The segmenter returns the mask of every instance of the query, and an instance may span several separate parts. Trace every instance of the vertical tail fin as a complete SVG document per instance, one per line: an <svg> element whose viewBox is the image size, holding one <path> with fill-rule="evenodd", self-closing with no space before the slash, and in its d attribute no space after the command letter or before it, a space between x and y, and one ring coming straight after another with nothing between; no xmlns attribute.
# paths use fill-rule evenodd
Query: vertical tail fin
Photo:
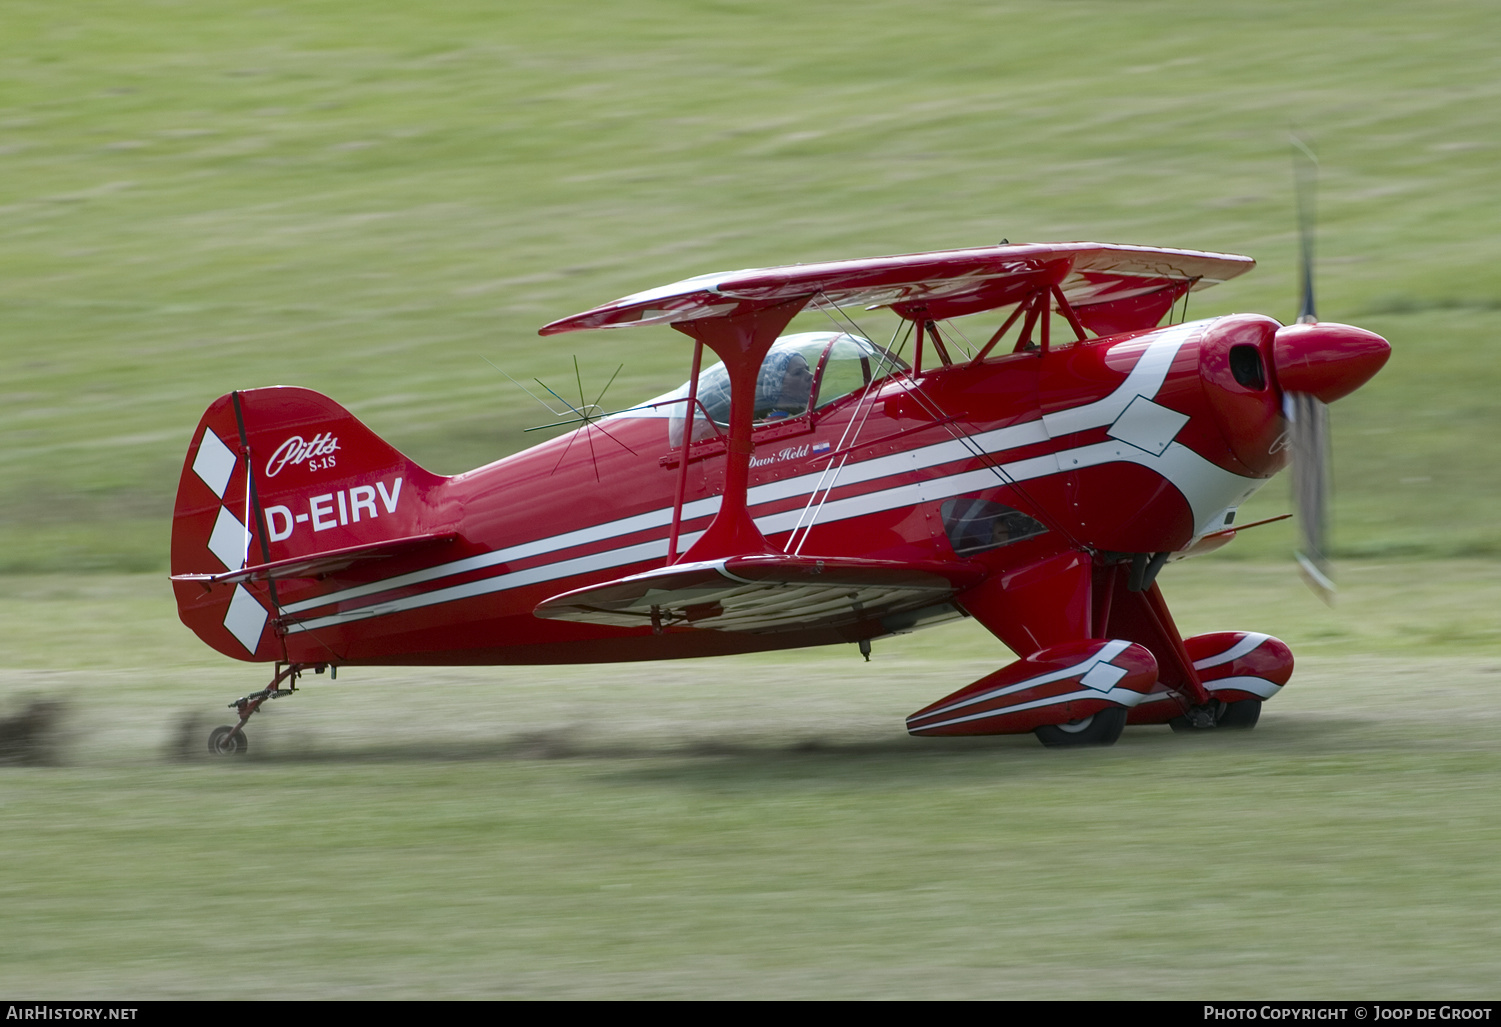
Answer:
<svg viewBox="0 0 1501 1027"><path fill-rule="evenodd" d="M228 582L211 580L235 571L405 538L436 530L439 515L431 493L448 479L420 468L332 400L307 389L278 387L233 392L216 400L203 415L184 463L174 507L170 565L181 619L212 647L237 659L266 661L286 658L273 623L279 600L274 575Z"/></svg>

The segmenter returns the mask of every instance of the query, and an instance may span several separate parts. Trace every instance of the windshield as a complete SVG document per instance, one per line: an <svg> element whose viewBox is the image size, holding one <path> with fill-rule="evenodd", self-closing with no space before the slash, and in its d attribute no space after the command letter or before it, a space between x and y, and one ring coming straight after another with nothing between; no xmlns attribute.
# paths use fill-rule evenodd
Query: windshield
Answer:
<svg viewBox="0 0 1501 1027"><path fill-rule="evenodd" d="M796 417L828 406L895 371L908 368L905 362L862 337L836 331L785 335L771 346L758 374L754 418L758 425ZM698 380L694 441L716 434L715 425L725 429L729 421L730 387L728 372L721 362L702 371ZM681 445L688 383L654 401L656 416L669 416L669 441L673 446Z"/></svg>

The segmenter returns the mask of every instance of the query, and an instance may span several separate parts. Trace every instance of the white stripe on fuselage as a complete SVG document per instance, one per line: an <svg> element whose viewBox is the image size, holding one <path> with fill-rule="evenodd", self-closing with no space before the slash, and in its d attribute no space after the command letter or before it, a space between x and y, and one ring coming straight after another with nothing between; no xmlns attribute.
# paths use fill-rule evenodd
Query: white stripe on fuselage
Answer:
<svg viewBox="0 0 1501 1027"><path fill-rule="evenodd" d="M1230 648L1218 654L1196 661L1193 666L1197 670L1203 670L1231 662L1251 652L1270 639L1270 635L1259 633L1249 632Z"/></svg>
<svg viewBox="0 0 1501 1027"><path fill-rule="evenodd" d="M1129 462L1150 468L1174 484L1190 502L1197 534L1210 518L1247 497L1262 482L1227 472L1180 443L1170 443L1160 456L1110 438L1102 442L1003 464L897 486L823 504L816 520L822 524L954 497L990 487L1113 462ZM1138 394L1151 399L1161 387L1177 352L1198 325L1182 325L1166 330L1147 347L1123 383L1103 399L999 429L851 463L837 475L838 488L915 472L946 464L1044 443L1048 439L1110 425ZM669 525L672 511L668 507L458 560L283 606L283 614L292 614ZM559 561L288 625L288 631L308 630L666 557L666 539L658 539L591 555ZM747 491L750 508L814 494L824 473L815 472L757 486ZM758 527L766 536L793 530L804 511L793 509L755 518ZM720 496L684 504L683 521L717 513ZM689 548L701 532L680 538L680 551Z"/></svg>
<svg viewBox="0 0 1501 1027"><path fill-rule="evenodd" d="M671 524L671 508L664 508L611 522L520 544L462 559L286 605L281 608L283 613L294 613L378 593L562 550ZM688 520L717 513L722 497L715 496L684 504L683 519Z"/></svg>
<svg viewBox="0 0 1501 1027"><path fill-rule="evenodd" d="M1205 322L1195 322L1163 329L1146 348L1120 386L1100 400L1047 414L1042 418L1049 437L1054 438L1112 424L1138 395L1150 399L1157 395L1181 346L1196 332L1202 329Z"/></svg>
<svg viewBox="0 0 1501 1027"><path fill-rule="evenodd" d="M588 573L665 557L667 546L666 539L658 539L618 549L497 575L404 598L287 625L287 632L309 630L449 602L521 587L539 582ZM691 545L703 532L682 536L683 547Z"/></svg>
<svg viewBox="0 0 1501 1027"><path fill-rule="evenodd" d="M994 468L984 468L908 484L824 504L818 521L829 523L916 504L956 497L1007 481L1023 481L1058 472L1060 463L1072 468L1126 461L1154 469L1183 489L1185 478L1197 478L1196 489L1215 485L1239 495L1249 482L1218 467L1182 445L1172 443L1160 458L1123 443L1111 441L1003 465L999 478ZM537 583L666 557L666 539L657 540L484 578L471 582L287 626L289 631L306 630L520 587ZM801 511L792 509L754 519L758 528L768 536L792 530ZM358 590L353 589L297 604L300 609L324 605ZM397 587L394 582L416 576L406 575L366 587L365 594ZM680 549L687 550L702 532L697 532L680 539Z"/></svg>

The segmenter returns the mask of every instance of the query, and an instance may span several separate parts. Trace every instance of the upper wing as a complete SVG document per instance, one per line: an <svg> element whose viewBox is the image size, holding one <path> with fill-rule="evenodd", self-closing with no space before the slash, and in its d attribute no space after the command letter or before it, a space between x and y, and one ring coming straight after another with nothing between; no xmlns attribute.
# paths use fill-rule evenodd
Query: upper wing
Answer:
<svg viewBox="0 0 1501 1027"><path fill-rule="evenodd" d="M740 314L801 297L835 306L890 306L902 315L941 319L991 309L1022 300L1040 286L1057 285L1087 326L1099 324L1113 331L1154 326L1167 306L1148 301L1150 297L1205 288L1250 270L1256 262L1247 256L1185 250L1076 242L1072 243L1008 245L715 273L644 291L544 326L539 333L545 335L584 329L671 323ZM1134 324L1150 315L1150 324Z"/></svg>
<svg viewBox="0 0 1501 1027"><path fill-rule="evenodd" d="M853 624L939 604L980 582L985 572L979 565L941 562L915 563L847 558L810 558L779 555L757 555L673 565L554 596L535 607L535 616L625 627L683 627L738 632L764 633Z"/></svg>

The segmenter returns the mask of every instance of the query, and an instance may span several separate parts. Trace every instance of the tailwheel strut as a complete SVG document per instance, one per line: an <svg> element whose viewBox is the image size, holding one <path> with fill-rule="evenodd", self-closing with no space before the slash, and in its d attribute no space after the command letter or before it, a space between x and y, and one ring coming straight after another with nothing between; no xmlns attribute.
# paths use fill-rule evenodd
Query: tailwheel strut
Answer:
<svg viewBox="0 0 1501 1027"><path fill-rule="evenodd" d="M239 719L236 724L217 727L209 734L207 751L216 756L242 755L248 750L248 742L243 729L246 722L266 701L295 693L297 679L310 665L294 663L284 665L278 662L276 673L267 688L249 694L229 703L228 707L239 711ZM320 674L325 665L319 665L314 668Z"/></svg>

